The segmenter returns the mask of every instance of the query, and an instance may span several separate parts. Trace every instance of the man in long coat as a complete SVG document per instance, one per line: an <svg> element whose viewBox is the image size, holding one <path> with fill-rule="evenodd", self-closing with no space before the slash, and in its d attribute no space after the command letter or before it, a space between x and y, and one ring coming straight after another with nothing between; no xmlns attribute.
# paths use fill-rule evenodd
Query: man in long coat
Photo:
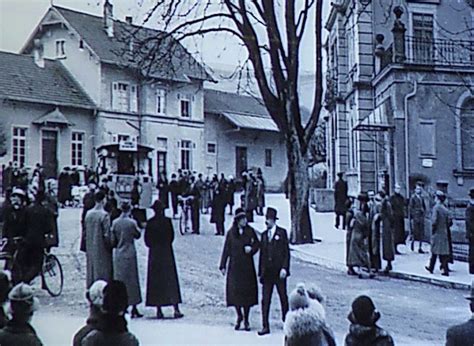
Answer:
<svg viewBox="0 0 474 346"><path fill-rule="evenodd" d="M448 228L450 225L449 212L444 203L446 199L446 195L441 191L436 191L436 203L433 209L432 216L432 226L431 249L431 253L432 253L429 265L425 269L431 273L433 273L437 257L439 257L441 263L442 273L443 276L449 276L448 267L447 263L449 254Z"/></svg>
<svg viewBox="0 0 474 346"><path fill-rule="evenodd" d="M334 194L335 202L335 215L336 213L335 227L339 229L340 221L341 216L342 218L342 228L346 230L346 222L345 218L346 208L346 204L348 196L348 187L347 182L343 180L343 174L341 171L338 175L338 179L335 184L335 190Z"/></svg>
<svg viewBox="0 0 474 346"><path fill-rule="evenodd" d="M457 325L451 327L447 330L446 337L446 346L472 346L474 338L474 280L471 285L470 294L464 298L470 301L470 308L472 316L467 322Z"/></svg>
<svg viewBox="0 0 474 346"><path fill-rule="evenodd" d="M401 189L399 184L395 185L394 194L390 198L390 202L392 207L394 224L393 225L395 251L395 253L400 254L397 248L399 244L400 245L405 244L406 235L405 234L405 206L406 204L404 196L401 193Z"/></svg>
<svg viewBox="0 0 474 346"><path fill-rule="evenodd" d="M466 210L466 238L468 239L469 247L469 273L474 275L474 188L469 192L470 200Z"/></svg>
<svg viewBox="0 0 474 346"><path fill-rule="evenodd" d="M393 230L393 223L394 225L392 207L388 197L385 194L382 190L379 194L383 200L381 206L382 228L382 251L383 259L388 262L384 272L387 273L392 270L392 262L395 258L395 250Z"/></svg>
<svg viewBox="0 0 474 346"><path fill-rule="evenodd" d="M422 186L417 185L415 189L415 193L411 196L409 204L409 212L411 224L412 237L411 248L414 252L414 242L419 240L419 246L418 253L425 253L422 249L422 243L424 235L425 229L425 214L426 216L428 206L425 203L425 201L422 195Z"/></svg>
<svg viewBox="0 0 474 346"><path fill-rule="evenodd" d="M262 318L263 326L262 330L257 333L260 335L270 334L269 316L271 299L274 286L276 286L281 305L282 319L284 321L289 308L287 290L287 278L290 274L290 258L288 237L286 230L276 225L277 217L277 213L276 209L268 207L266 213L266 220L267 230L262 234L260 250L259 265L259 277L263 288L262 297Z"/></svg>
<svg viewBox="0 0 474 346"><path fill-rule="evenodd" d="M97 280L111 281L113 277L112 272L112 256L111 239L110 226L111 226L109 214L104 210L105 200L105 193L99 190L95 195L95 204L94 208L88 211L84 221L86 237L87 282L87 287Z"/></svg>
<svg viewBox="0 0 474 346"><path fill-rule="evenodd" d="M176 178L176 174L174 172L171 176L171 180L169 184L169 188L171 195L171 202L173 214L173 218L177 215L178 211L178 196L180 192L179 184Z"/></svg>

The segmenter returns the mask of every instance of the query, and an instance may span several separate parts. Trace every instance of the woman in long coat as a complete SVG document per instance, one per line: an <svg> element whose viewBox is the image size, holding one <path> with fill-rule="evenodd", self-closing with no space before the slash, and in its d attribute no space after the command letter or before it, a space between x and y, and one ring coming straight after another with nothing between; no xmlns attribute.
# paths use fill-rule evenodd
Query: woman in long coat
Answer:
<svg viewBox="0 0 474 346"><path fill-rule="evenodd" d="M60 174L58 180L58 200L62 207L63 206L71 199L71 185L70 180L69 169L67 166Z"/></svg>
<svg viewBox="0 0 474 346"><path fill-rule="evenodd" d="M250 330L249 321L249 315L251 307L258 304L258 293L257 280L253 257L258 252L260 244L254 229L247 224L246 214L244 210L240 208L236 210L233 226L227 233L220 263L220 269L223 275L227 274L226 281L226 296L227 306L234 306L237 313L237 321L235 327L236 330L240 329L242 321L244 321L244 328L246 331Z"/></svg>
<svg viewBox="0 0 474 346"><path fill-rule="evenodd" d="M257 214L259 215L263 215L263 209L265 206L265 183L261 170L259 169L256 180L257 184L256 189L257 187Z"/></svg>
<svg viewBox="0 0 474 346"><path fill-rule="evenodd" d="M211 218L210 222L216 224L216 235L224 235L225 210L226 204L226 197L225 188L222 186L220 184L214 194L214 198L212 202Z"/></svg>
<svg viewBox="0 0 474 346"><path fill-rule="evenodd" d="M145 243L149 250L146 301L146 306L153 306L157 308L157 318L161 319L164 318L161 307L173 305L174 309L174 318L180 318L184 316L179 309L179 305L182 301L175 259L172 244L174 240L174 229L170 218L165 217L163 204L159 200L154 202L152 208L156 214L152 218L148 220L145 231Z"/></svg>
<svg viewBox="0 0 474 346"><path fill-rule="evenodd" d="M390 198L390 202L392 206L394 222L393 226L394 236L395 249L395 253L398 254L397 245L404 245L406 240L405 227L405 210L406 202L405 197L401 195L400 190L400 186L396 184L395 188L395 192Z"/></svg>
<svg viewBox="0 0 474 346"><path fill-rule="evenodd" d="M135 240L140 238L140 230L135 220L131 218L131 205L126 201L121 203L121 215L117 219L113 221L111 229L111 244L115 248L113 258L113 271L114 279L123 282L127 288L128 298L128 305L132 306L131 317L143 317L138 311L137 307L142 301L138 270L136 249L134 244Z"/></svg>
<svg viewBox="0 0 474 346"><path fill-rule="evenodd" d="M369 220L371 220L371 232L369 242L370 242L369 251L371 262L371 268L376 272L381 269L381 258L380 251L381 235L383 227L382 217L381 210L382 206L381 203L380 196L377 196L374 203L370 206L369 216Z"/></svg>
<svg viewBox="0 0 474 346"><path fill-rule="evenodd" d="M158 178L157 188L159 192L159 199L162 203L165 209L169 209L169 186L168 181L165 175L166 174L160 173L159 180Z"/></svg>
<svg viewBox="0 0 474 346"><path fill-rule="evenodd" d="M431 251L432 255L430 261L429 266L425 267L431 274L433 272L437 257L440 257L441 266L443 271L441 275L449 276L448 267L448 258L450 253L448 237L448 228L450 225L449 211L444 204L446 197L442 191L436 191L436 203L433 209L431 222L432 224Z"/></svg>
<svg viewBox="0 0 474 346"><path fill-rule="evenodd" d="M393 230L393 225L394 221L392 208L389 200L382 191L381 196L383 200L381 208L382 226L382 249L383 259L388 262L384 272L387 273L392 269L392 262L395 258L395 250Z"/></svg>

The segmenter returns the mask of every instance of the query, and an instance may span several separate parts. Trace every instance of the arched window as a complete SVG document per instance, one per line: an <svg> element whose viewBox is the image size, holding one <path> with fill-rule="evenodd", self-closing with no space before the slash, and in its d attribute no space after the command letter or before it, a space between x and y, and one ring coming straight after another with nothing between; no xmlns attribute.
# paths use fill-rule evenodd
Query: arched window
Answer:
<svg viewBox="0 0 474 346"><path fill-rule="evenodd" d="M465 170L474 170L474 99L471 99L463 105L460 118L461 148L462 168Z"/></svg>

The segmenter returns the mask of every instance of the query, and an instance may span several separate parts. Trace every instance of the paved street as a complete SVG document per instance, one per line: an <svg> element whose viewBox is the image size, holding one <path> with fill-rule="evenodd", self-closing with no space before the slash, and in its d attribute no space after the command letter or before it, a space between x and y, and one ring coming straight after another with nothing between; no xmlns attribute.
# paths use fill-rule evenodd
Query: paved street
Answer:
<svg viewBox="0 0 474 346"><path fill-rule="evenodd" d="M443 343L446 329L449 325L463 321L469 317L468 306L463 297L464 291L441 288L426 284L383 278L368 281L350 277L341 272L306 263L293 259L289 284L290 290L297 282L315 283L319 285L327 296L327 317L338 338L340 344L350 325L346 318L349 311L351 301L358 295L364 293L371 296L382 315L380 325L392 332L397 344L436 345ZM214 236L214 229L208 222L208 216L203 216L203 234L199 236L191 235L180 236L177 232L174 246L180 277L183 299L182 310L186 316L180 321L169 320L161 322L152 320L154 310L140 306L147 318L142 321L133 321L131 328L148 344L152 344L154 339L149 337L163 332L163 342L172 342L173 329L180 334L179 339L181 343L200 343L201 338L194 338L192 334L200 330L199 325L205 326L201 333L217 338L225 337L221 342L228 345L233 341L242 344L254 344L267 341L273 344L275 340L283 342L282 329L276 295L272 308L272 337L265 339L259 339L254 332L244 336L238 334L239 340L232 328L234 321L234 311L225 307L224 292L224 279L218 270L218 263L224 238ZM41 291L42 311L37 320L40 336L43 331L47 335L45 321L60 316L71 321L70 329L80 325L87 315L87 308L84 300L85 280L85 256L78 251L80 209L62 209L60 215L61 247L56 250L65 269L66 282L63 295L58 298L51 298ZM139 254L139 262L143 295L145 286L147 252L142 239L137 242ZM255 332L260 327L260 307L252 309L251 326ZM260 218L255 224L261 224ZM165 314L173 312L165 310ZM157 328L152 327L156 322Z"/></svg>

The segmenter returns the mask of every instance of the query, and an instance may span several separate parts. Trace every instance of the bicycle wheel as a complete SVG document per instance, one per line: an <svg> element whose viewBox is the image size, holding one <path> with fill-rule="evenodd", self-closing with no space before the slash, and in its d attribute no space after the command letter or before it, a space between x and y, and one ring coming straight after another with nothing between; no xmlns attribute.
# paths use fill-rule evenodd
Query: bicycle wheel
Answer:
<svg viewBox="0 0 474 346"><path fill-rule="evenodd" d="M58 259L55 255L51 254L47 254L44 258L44 262L42 268L41 275L43 286L52 297L58 297L62 292L64 282L63 271L60 263Z"/></svg>

